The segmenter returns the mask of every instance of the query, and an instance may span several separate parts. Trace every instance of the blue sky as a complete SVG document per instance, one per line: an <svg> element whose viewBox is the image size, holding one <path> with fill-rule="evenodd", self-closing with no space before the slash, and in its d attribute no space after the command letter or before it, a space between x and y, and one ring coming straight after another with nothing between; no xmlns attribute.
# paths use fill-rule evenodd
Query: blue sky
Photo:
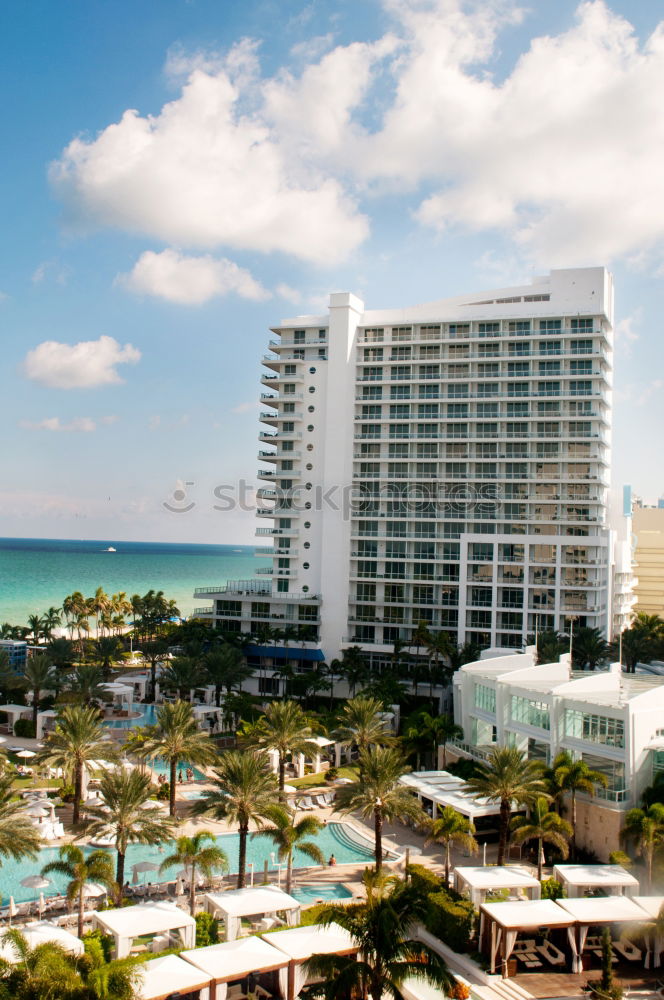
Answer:
<svg viewBox="0 0 664 1000"><path fill-rule="evenodd" d="M617 293L614 444L614 479L654 500L664 489L655 440L663 419L662 276L664 272L664 29L656 0L519 5L508 1L390 0L237 3L220 0L5 0L0 9L3 163L0 242L3 456L0 535L251 543L255 524L250 512L214 512L213 487L243 479L255 484L260 363L270 324L297 313L321 311L330 290L353 290L372 308L409 304L520 281L555 266L607 264L615 273ZM164 508L179 482L187 483L187 514Z"/></svg>

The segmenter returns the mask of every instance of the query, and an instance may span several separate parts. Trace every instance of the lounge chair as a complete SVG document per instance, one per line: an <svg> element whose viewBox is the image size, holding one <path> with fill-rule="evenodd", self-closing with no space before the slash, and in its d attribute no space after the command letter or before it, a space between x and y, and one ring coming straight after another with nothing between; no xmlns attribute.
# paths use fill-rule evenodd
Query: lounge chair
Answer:
<svg viewBox="0 0 664 1000"><path fill-rule="evenodd" d="M538 945L535 950L548 962L554 966L561 966L565 964L565 957L564 953L550 942L546 941L543 945Z"/></svg>
<svg viewBox="0 0 664 1000"><path fill-rule="evenodd" d="M310 797L303 797L298 801L297 806L300 810L308 811L316 808L311 801Z"/></svg>
<svg viewBox="0 0 664 1000"><path fill-rule="evenodd" d="M642 951L633 944L634 943L623 941L614 941L612 944L613 949L627 961L642 961Z"/></svg>

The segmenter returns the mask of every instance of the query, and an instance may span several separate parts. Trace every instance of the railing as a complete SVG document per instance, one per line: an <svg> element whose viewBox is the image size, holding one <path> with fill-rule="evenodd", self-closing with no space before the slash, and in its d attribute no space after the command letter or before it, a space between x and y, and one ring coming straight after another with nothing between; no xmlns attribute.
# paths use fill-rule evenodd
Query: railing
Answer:
<svg viewBox="0 0 664 1000"><path fill-rule="evenodd" d="M461 754L471 759L481 761L488 761L491 757L494 747L477 746L472 744L456 740L452 740L447 744L448 748Z"/></svg>
<svg viewBox="0 0 664 1000"><path fill-rule="evenodd" d="M194 595L203 595L229 592L238 593L252 593L271 594L271 586L269 582L254 580L230 580L221 585L214 585L195 588Z"/></svg>

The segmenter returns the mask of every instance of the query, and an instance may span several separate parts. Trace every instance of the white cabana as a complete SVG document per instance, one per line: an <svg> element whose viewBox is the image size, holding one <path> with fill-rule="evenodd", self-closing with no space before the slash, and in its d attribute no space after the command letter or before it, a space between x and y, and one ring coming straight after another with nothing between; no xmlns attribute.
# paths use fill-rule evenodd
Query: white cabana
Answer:
<svg viewBox="0 0 664 1000"><path fill-rule="evenodd" d="M639 881L624 868L618 865L606 864L560 864L553 867L553 877L562 883L568 898L584 897L586 891L606 890L608 895L618 895L635 896L639 891Z"/></svg>
<svg viewBox="0 0 664 1000"><path fill-rule="evenodd" d="M83 942L75 935L55 924L45 921L39 921L34 923L30 923L20 928L21 932L25 937L30 948L49 942L58 944L70 954L79 955L83 954L84 948ZM12 964L18 963L19 959L11 943L5 940L3 935L0 939L0 958L5 960Z"/></svg>
<svg viewBox="0 0 664 1000"><path fill-rule="evenodd" d="M453 872L455 890L461 894L467 893L476 909L485 900L488 893L494 891L507 890L514 899L527 898L532 900L541 898L541 884L529 869L523 866L500 865L502 866L464 866L456 867Z"/></svg>
<svg viewBox="0 0 664 1000"><path fill-rule="evenodd" d="M559 899L556 904L574 919L576 927L575 972L581 972L581 956L585 945L589 927L595 925L602 925L644 922L645 910L632 899L622 895L613 895L605 897L590 897Z"/></svg>
<svg viewBox="0 0 664 1000"><path fill-rule="evenodd" d="M442 808L449 806L473 821L479 818L498 815L500 811L499 803L491 802L484 798L477 798L467 790L467 783L462 779L443 771L422 771L405 774L399 779L400 783L413 791L419 800L425 799L432 802L432 814L435 819L438 806Z"/></svg>
<svg viewBox="0 0 664 1000"><path fill-rule="evenodd" d="M143 674L131 674L127 675L123 675L121 681L122 684L133 687L134 691L134 697L141 701L145 700L148 681L147 675Z"/></svg>
<svg viewBox="0 0 664 1000"><path fill-rule="evenodd" d="M646 952L644 964L646 969L650 968L651 960L654 968L659 968L661 964L661 953L664 948L664 941L661 936L655 935L645 934ZM646 914L646 922L656 921L664 904L664 896L635 896L631 899L644 910Z"/></svg>
<svg viewBox="0 0 664 1000"><path fill-rule="evenodd" d="M174 942L173 946L193 947L195 943L196 924L194 918L170 902L152 902L129 907L93 912L93 926L101 929L114 937L116 958L126 957L130 953L134 938L147 935L166 935ZM165 948L170 946L164 943Z"/></svg>
<svg viewBox="0 0 664 1000"><path fill-rule="evenodd" d="M37 712L37 719L35 735L37 740L42 739L46 732L55 729L55 721L58 716L58 712L52 708Z"/></svg>
<svg viewBox="0 0 664 1000"><path fill-rule="evenodd" d="M513 951L519 932L523 931L538 932L544 928L568 928L568 940L575 955L574 917L562 910L553 900L538 900L530 901L490 903L481 904L480 942L488 932L489 940L490 971L494 974L496 967L496 960L499 955L505 969L509 958Z"/></svg>
<svg viewBox="0 0 664 1000"><path fill-rule="evenodd" d="M134 686L117 682L104 682L98 686L103 690L105 699L128 707L133 703L134 693Z"/></svg>
<svg viewBox="0 0 664 1000"><path fill-rule="evenodd" d="M2 704L0 707L0 713L5 713L8 717L6 725L9 733L13 736L15 722L21 718L32 718L32 710L30 706L13 704Z"/></svg>
<svg viewBox="0 0 664 1000"><path fill-rule="evenodd" d="M327 926L319 925L311 925L270 933L266 940L274 947L283 952L289 959L288 967L279 971L279 987L283 1000L293 1000L298 997L307 980L307 976L304 963L315 954L333 954L346 955L356 953L358 949L349 933L337 924L333 923Z"/></svg>
<svg viewBox="0 0 664 1000"><path fill-rule="evenodd" d="M211 995L214 1000L225 1000L227 992L227 983L242 979L250 974L255 975L287 967L288 959L286 955L256 935L241 939L181 952L179 957L204 972L211 982Z"/></svg>
<svg viewBox="0 0 664 1000"><path fill-rule="evenodd" d="M301 909L300 902L276 886L260 886L204 895L204 904L207 911L224 919L226 927L226 941L232 941L237 938L240 930L242 917L248 917L272 915L279 912L285 912L288 925L293 925L298 922Z"/></svg>
<svg viewBox="0 0 664 1000"><path fill-rule="evenodd" d="M175 955L169 955L147 961L139 966L141 980L135 989L136 1000L165 1000L173 995L184 996L190 993L200 991L200 1000L208 1000L209 994L210 978L206 973Z"/></svg>
<svg viewBox="0 0 664 1000"><path fill-rule="evenodd" d="M295 753L293 756L293 762L297 777L303 777L305 774L306 759L311 759L313 773L319 773L321 769L321 754L329 747L334 745L334 741L322 736L308 737L307 742L312 744L312 749L307 753ZM319 749L314 750L313 745Z"/></svg>

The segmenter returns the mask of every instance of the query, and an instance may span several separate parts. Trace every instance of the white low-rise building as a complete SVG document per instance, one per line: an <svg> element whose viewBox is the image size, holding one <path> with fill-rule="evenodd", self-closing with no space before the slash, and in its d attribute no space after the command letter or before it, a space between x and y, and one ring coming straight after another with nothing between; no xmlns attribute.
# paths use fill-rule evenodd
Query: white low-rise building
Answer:
<svg viewBox="0 0 664 1000"><path fill-rule="evenodd" d="M612 664L608 671L573 672L567 654L556 663L536 665L532 647L526 653L492 657L465 665L454 675L455 721L464 729L464 742L457 745L458 754L482 760L494 746L516 746L530 758L549 763L564 749L607 777L607 788L599 787L593 799L577 794L577 842L593 850L603 859L619 846L618 836L624 811L639 804L640 796L662 764L661 746L664 733L664 684L661 677L623 673L619 664Z"/></svg>

